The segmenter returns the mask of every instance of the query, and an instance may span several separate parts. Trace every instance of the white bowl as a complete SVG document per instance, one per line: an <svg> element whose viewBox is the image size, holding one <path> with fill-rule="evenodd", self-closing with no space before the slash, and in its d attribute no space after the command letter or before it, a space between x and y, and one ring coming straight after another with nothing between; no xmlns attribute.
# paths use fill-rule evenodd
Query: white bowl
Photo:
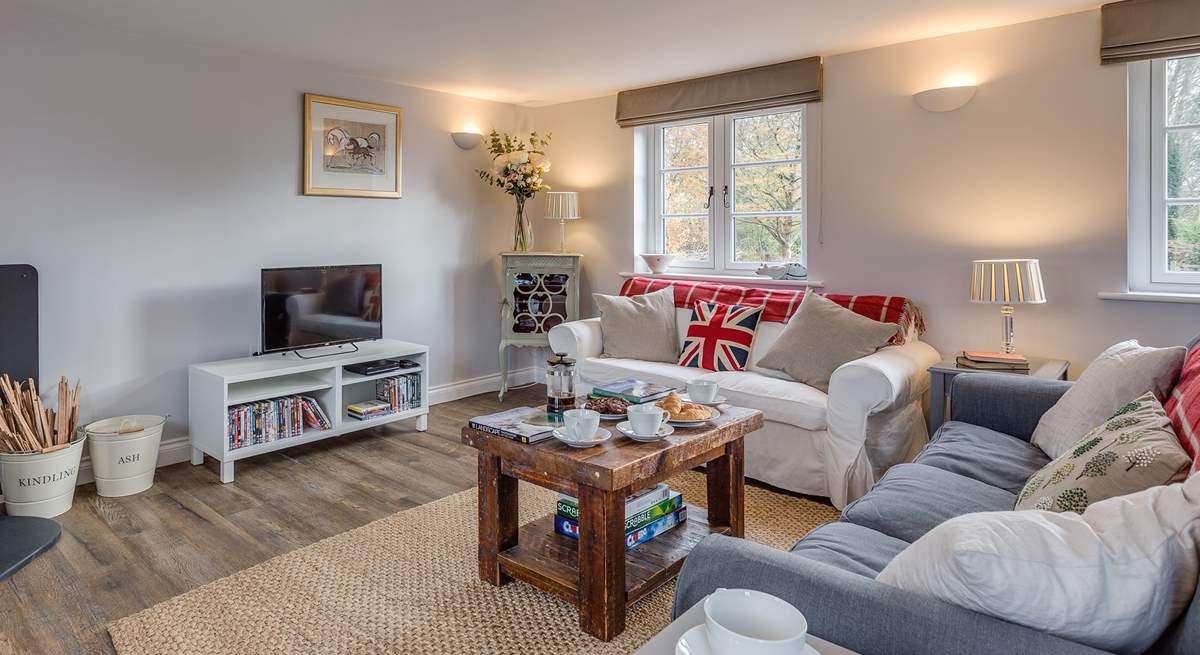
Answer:
<svg viewBox="0 0 1200 655"><path fill-rule="evenodd" d="M665 254L644 253L639 255L653 273L663 273L667 270L675 255Z"/></svg>

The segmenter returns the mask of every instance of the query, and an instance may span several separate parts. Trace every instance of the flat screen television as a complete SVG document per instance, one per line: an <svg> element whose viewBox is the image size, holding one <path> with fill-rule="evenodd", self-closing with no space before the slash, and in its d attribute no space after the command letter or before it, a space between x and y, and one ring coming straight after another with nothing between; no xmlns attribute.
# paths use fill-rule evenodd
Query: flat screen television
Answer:
<svg viewBox="0 0 1200 655"><path fill-rule="evenodd" d="M262 353L267 353L377 339L382 338L382 273L380 264L262 269L261 279Z"/></svg>

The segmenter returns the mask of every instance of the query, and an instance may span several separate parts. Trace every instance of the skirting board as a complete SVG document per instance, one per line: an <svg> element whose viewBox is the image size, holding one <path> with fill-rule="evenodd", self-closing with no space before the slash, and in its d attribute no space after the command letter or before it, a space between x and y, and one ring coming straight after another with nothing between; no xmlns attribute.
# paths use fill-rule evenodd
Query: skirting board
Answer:
<svg viewBox="0 0 1200 655"><path fill-rule="evenodd" d="M500 373L429 387L429 401L431 405L444 403L479 394L498 391L500 384L500 375ZM163 440L160 445L157 463L158 468L190 460L191 450L189 438L186 435ZM509 388L531 383L540 379L541 369L537 367L529 367L509 372ZM77 486L95 481L89 455L85 449L80 465ZM0 503L4 496L0 493Z"/></svg>

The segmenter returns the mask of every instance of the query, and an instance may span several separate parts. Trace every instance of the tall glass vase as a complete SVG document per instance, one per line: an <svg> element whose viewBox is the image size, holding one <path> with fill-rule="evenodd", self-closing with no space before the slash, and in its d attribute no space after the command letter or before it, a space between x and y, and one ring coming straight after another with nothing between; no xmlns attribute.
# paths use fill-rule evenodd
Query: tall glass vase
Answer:
<svg viewBox="0 0 1200 655"><path fill-rule="evenodd" d="M514 241L513 250L516 252L527 252L532 249L534 237L532 224L525 214L525 204L526 198L522 196L516 196L516 214L514 228Z"/></svg>

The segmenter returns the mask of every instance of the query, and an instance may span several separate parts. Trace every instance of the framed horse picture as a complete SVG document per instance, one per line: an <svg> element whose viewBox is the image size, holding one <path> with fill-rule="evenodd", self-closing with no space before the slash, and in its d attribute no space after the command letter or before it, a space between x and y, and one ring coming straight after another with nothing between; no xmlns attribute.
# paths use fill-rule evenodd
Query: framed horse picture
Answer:
<svg viewBox="0 0 1200 655"><path fill-rule="evenodd" d="M402 111L400 107L342 99L312 94L304 94L304 151L303 194L310 195L401 198L401 139Z"/></svg>

